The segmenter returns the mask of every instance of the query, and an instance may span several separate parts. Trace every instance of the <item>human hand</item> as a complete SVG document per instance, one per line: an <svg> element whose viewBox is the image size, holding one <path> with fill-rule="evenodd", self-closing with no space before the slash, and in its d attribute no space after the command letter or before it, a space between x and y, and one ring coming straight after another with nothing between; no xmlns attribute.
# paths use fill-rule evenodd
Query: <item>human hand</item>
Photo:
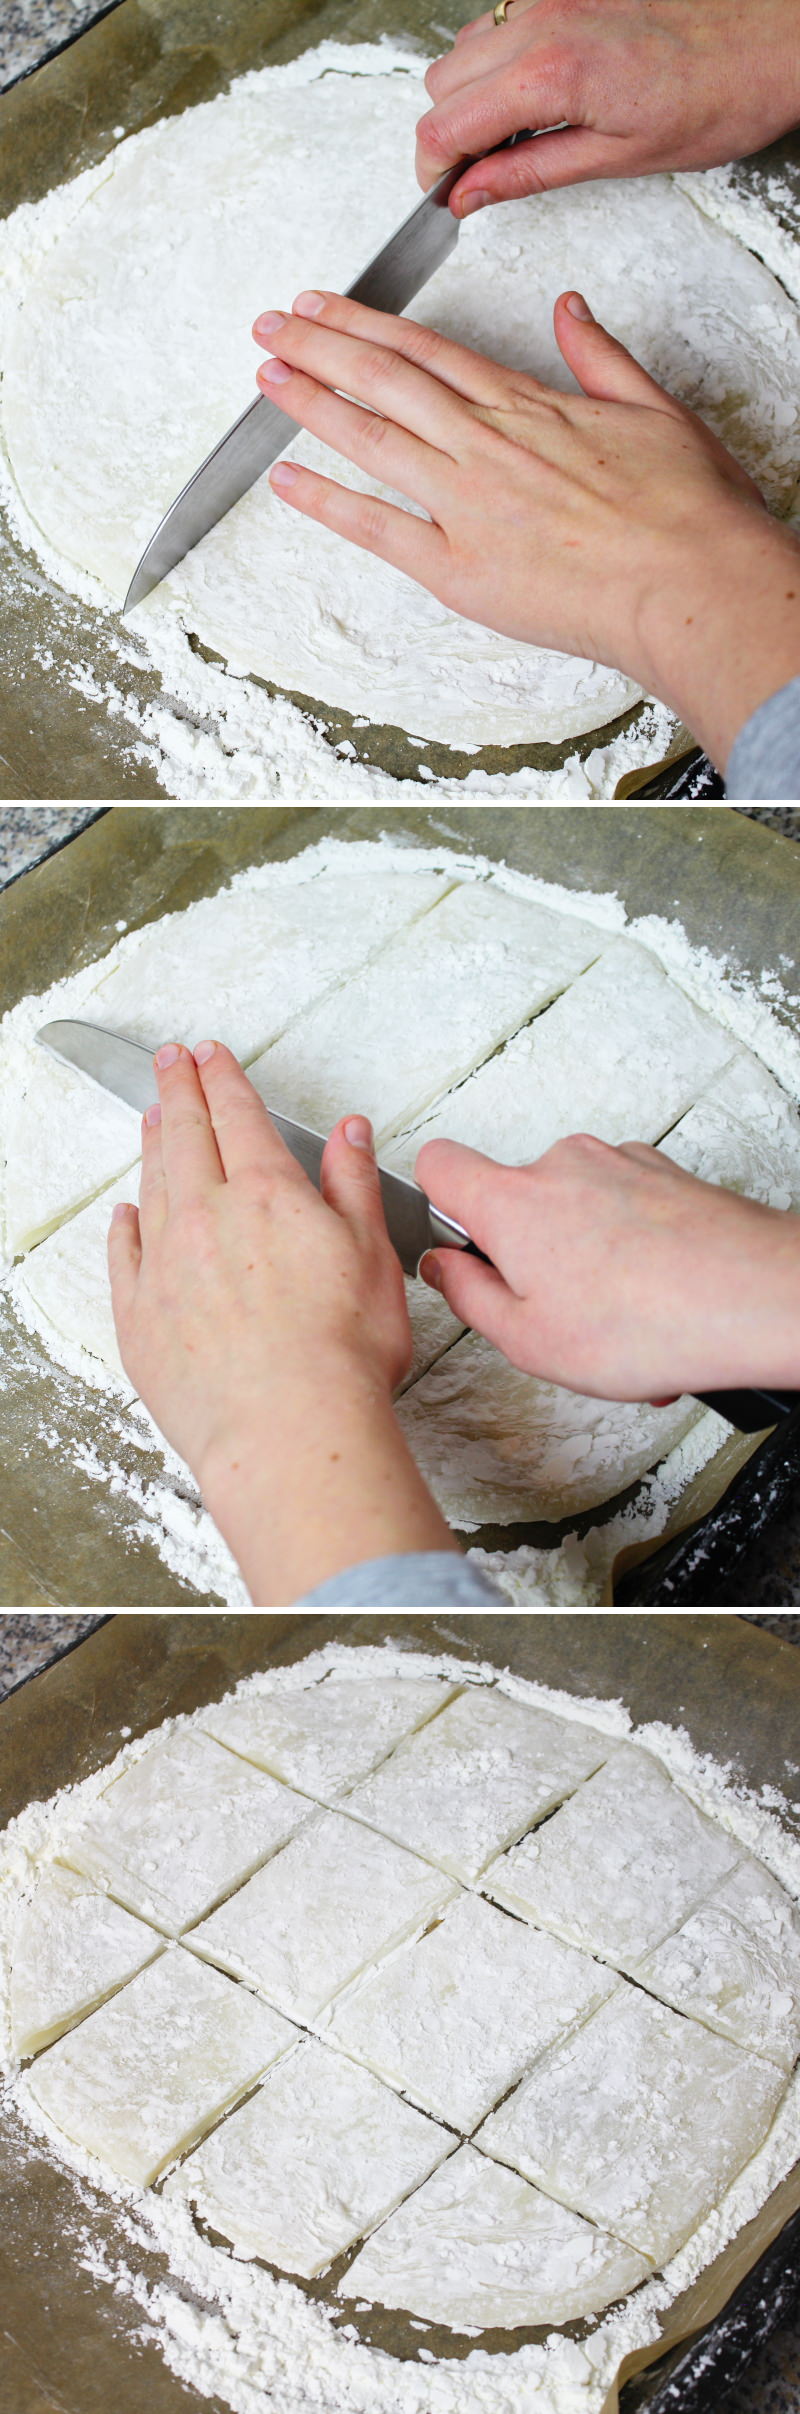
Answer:
<svg viewBox="0 0 800 2414"><path fill-rule="evenodd" d="M756 27L740 0L647 0L601 0L514 0L505 23L497 26L490 11L460 29L450 50L429 68L425 81L433 104L418 125L417 175L426 190L463 157L473 161L453 190L449 208L460 217L482 205L595 178L632 176L725 163L757 150L797 123L800 112L800 27L794 0L764 0ZM537 138L492 158L494 147L526 128Z"/></svg>
<svg viewBox="0 0 800 2414"><path fill-rule="evenodd" d="M125 1369L167 1439L190 1466L258 1601L289 1600L345 1565L397 1548L415 1549L418 1525L436 1536L418 1547L446 1547L450 1539L405 1450L391 1407L391 1393L410 1363L410 1334L401 1269L386 1232L369 1124L357 1116L337 1125L325 1149L320 1196L283 1145L254 1089L226 1047L204 1043L193 1052L168 1044L156 1058L160 1102L144 1118L140 1207L116 1207L109 1235L109 1262L116 1329Z"/></svg>
<svg viewBox="0 0 800 2414"><path fill-rule="evenodd" d="M577 1391L606 1398L638 1400L752 1384L797 1385L800 1372L800 1217L767 1208L696 1179L653 1148L630 1143L617 1148L582 1133L560 1142L529 1167L509 1168L447 1139L427 1142L417 1156L416 1176L439 1209L462 1223L492 1262L489 1266L462 1252L440 1248L423 1259L422 1276L443 1293L454 1313L487 1337L519 1368Z"/></svg>
<svg viewBox="0 0 800 2414"><path fill-rule="evenodd" d="M562 394L416 325L329 295L300 295L291 316L273 312L256 321L254 335L275 357L259 371L259 384L284 411L370 475L422 506L427 518L339 485L291 461L279 460L269 475L276 495L425 585L448 608L510 636L616 666L676 709L720 763L749 712L800 668L800 564L795 540L769 520L755 486L703 422L664 391L592 317L579 295L561 295L554 314L558 344L583 393Z"/></svg>

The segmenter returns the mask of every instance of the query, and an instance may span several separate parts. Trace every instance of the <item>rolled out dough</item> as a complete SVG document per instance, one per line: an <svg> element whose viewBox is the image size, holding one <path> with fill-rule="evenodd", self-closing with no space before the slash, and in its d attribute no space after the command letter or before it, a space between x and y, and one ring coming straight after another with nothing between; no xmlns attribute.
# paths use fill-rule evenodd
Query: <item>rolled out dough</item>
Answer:
<svg viewBox="0 0 800 2414"><path fill-rule="evenodd" d="M64 1857L135 1911L173 1935L196 1921L247 1877L311 1815L309 1801L199 1732L190 1731L169 1736L118 1777L71 1840Z"/></svg>
<svg viewBox="0 0 800 2414"><path fill-rule="evenodd" d="M404 2205L378 2229L339 2283L339 2294L412 2310L417 2316L459 2330L560 2324L601 2309L636 2286L653 2268L644 2257L525 2183L518 2174L490 2161L466 2144Z"/></svg>
<svg viewBox="0 0 800 2414"><path fill-rule="evenodd" d="M164 1949L163 1937L103 1894L80 1873L56 1863L44 1871L20 1919L12 1944L10 1998L12 2028L16 2050L24 2056L37 2053L110 1995Z"/></svg>
<svg viewBox="0 0 800 2414"><path fill-rule="evenodd" d="M202 1714L204 1727L216 1740L300 1791L330 1805L375 1767L409 1731L425 1725L449 1700L455 1688L438 1679L352 1680L334 1675L295 1694L253 1696L211 1708Z"/></svg>
<svg viewBox="0 0 800 2414"><path fill-rule="evenodd" d="M65 581L89 571L118 606L140 552L175 493L255 392L251 320L269 305L287 307L302 285L344 287L420 198L412 171L414 123L426 104L420 60L388 45L324 45L287 65L242 77L227 95L143 131L27 222L9 256L2 429L11 474L35 537L63 560ZM781 506L788 504L796 478L800 339L796 309L769 273L663 177L633 187L605 182L481 212L462 229L457 253L415 300L412 315L479 350L563 387L571 383L553 343L552 307L559 290L580 283L598 316L680 397L699 407ZM457 616L389 568L279 504L263 479L143 608L138 626L174 614L231 665L304 695L454 746L557 740L608 723L639 691L619 672L496 636ZM362 489L369 482L305 437L297 454ZM58 376L42 379L43 359L58 360Z"/></svg>
<svg viewBox="0 0 800 2414"><path fill-rule="evenodd" d="M703 1903L679 1929L639 1963L633 1975L650 1992L742 2046L764 2054L789 2073L800 2051L800 1916L785 1891L764 1867L748 1857L737 1865L708 1902Z"/></svg>
<svg viewBox="0 0 800 2414"><path fill-rule="evenodd" d="M472 1882L495 1854L558 1803L607 1758L611 1747L608 1737L535 1708L513 1703L497 1691L471 1688L458 1696L431 1725L401 1743L386 1764L349 1795L347 1807L350 1815L395 1838L459 1880Z"/></svg>

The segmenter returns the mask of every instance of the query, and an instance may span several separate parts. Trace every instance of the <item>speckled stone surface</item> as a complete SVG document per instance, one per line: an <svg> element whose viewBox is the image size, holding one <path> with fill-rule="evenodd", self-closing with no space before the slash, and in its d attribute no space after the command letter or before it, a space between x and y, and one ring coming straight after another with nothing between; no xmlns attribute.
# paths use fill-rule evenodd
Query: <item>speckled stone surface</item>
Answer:
<svg viewBox="0 0 800 2414"><path fill-rule="evenodd" d="M96 817L97 808L92 806L11 806L0 809L0 888L58 848Z"/></svg>
<svg viewBox="0 0 800 2414"><path fill-rule="evenodd" d="M108 0L99 8L96 0L4 0L0 21L0 90L31 71L102 14L106 13Z"/></svg>
<svg viewBox="0 0 800 2414"><path fill-rule="evenodd" d="M800 2322L782 2324L752 2358L745 2378L719 2400L721 2414L800 2414ZM101 1622L95 1617L12 1613L0 1616L0 1697L52 1661ZM800 1617L756 1616L750 1622L762 1625L800 1649Z"/></svg>

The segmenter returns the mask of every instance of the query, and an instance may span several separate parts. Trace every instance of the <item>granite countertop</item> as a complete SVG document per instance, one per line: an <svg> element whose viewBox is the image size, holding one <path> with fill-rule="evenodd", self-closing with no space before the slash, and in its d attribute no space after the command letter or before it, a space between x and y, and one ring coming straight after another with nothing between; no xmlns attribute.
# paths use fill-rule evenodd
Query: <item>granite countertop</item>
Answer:
<svg viewBox="0 0 800 2414"><path fill-rule="evenodd" d="M0 90L28 73L81 32L99 16L107 13L109 0L64 0L5 0L0 27Z"/></svg>
<svg viewBox="0 0 800 2414"><path fill-rule="evenodd" d="M750 2361L745 2378L719 2399L720 2414L800 2414L800 2327L796 2317L776 2328ZM0 1616L0 1697L58 1657L101 1622L96 1616L63 1616L52 1612L29 1616L21 1613ZM800 1648L800 1616L759 1615L750 1619Z"/></svg>

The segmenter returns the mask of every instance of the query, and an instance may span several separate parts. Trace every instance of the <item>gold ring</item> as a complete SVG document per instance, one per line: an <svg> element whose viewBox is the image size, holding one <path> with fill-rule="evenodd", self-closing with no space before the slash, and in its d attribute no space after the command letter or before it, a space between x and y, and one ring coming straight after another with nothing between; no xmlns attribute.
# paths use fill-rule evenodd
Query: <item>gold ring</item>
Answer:
<svg viewBox="0 0 800 2414"><path fill-rule="evenodd" d="M493 12L494 23L498 26L506 22L509 0L497 0Z"/></svg>

